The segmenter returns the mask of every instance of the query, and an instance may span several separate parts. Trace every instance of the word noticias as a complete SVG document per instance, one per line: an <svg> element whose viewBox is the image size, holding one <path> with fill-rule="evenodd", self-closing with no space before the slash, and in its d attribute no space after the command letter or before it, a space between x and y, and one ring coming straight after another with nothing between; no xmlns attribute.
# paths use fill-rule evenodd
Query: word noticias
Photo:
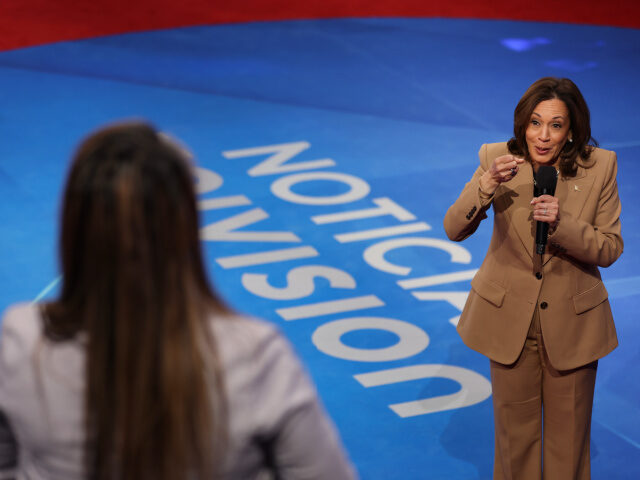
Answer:
<svg viewBox="0 0 640 480"><path fill-rule="evenodd" d="M322 170L337 165L331 158L292 162L292 159L310 147L309 142L292 142L221 152L226 159L264 158L246 171L250 177L276 176L270 187L272 195L290 204L322 206L342 205L362 200L369 195L371 188L363 179L349 174ZM471 253L461 245L444 239L406 235L431 230L430 226L389 198L372 198L370 207L313 216L311 220L317 225L344 224L367 218L387 216L395 219L396 225L366 230L348 231L334 235L335 240L341 244L374 239L383 239L364 249L363 259L372 268L391 275L406 277L412 268L390 262L385 255L393 250L406 247L426 247L447 252L452 263L467 264L471 263ZM357 316L324 323L315 330L311 340L318 350L328 355L349 361L368 362L392 361L411 357L426 349L430 341L428 334L421 328L406 321L385 317ZM311 245L298 245L287 248L268 249L215 259L223 269L246 269L241 278L242 286L255 296L273 300L299 300L314 295L316 278L325 278L333 289L355 289L357 285L353 276L344 270L325 265L315 264L293 267L286 273L286 286L278 287L271 284L267 275L249 271L255 266L319 257L319 252ZM355 379L366 388L434 377L446 378L457 382L462 388L456 393L388 405L399 417L409 417L470 406L488 398L491 393L490 383L484 376L463 367L440 364L420 364L353 375ZM255 206L247 196L242 194L200 199L199 208L206 211L245 206L253 208L201 227L201 240L213 242L301 243L301 239L292 231L247 230L246 228L270 217L264 209ZM291 321L381 307L386 304L376 295L360 295L344 299L307 303L274 310L284 321ZM450 291L422 291L417 289L471 279L477 270L465 270L459 272L399 280L396 284L420 301L446 301L462 311L468 292ZM356 348L343 343L340 338L346 333L365 329L383 330L395 334L399 340L392 346L374 349ZM294 186L317 180L335 182L349 188L346 192L321 195L307 195L294 192ZM223 178L212 170L200 167L196 169L198 194L206 197L223 185ZM455 326L459 317L448 320Z"/></svg>

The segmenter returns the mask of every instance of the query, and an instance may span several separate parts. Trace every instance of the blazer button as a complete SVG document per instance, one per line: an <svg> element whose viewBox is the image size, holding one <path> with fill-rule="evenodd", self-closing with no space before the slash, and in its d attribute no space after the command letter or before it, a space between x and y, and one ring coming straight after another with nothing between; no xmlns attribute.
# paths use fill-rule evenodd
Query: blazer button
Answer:
<svg viewBox="0 0 640 480"><path fill-rule="evenodd" d="M541 278L542 280L542 273L540 272L536 272L535 277L540 280Z"/></svg>
<svg viewBox="0 0 640 480"><path fill-rule="evenodd" d="M548 306L547 302L543 302L540 304L540 308L542 309L546 309Z"/></svg>

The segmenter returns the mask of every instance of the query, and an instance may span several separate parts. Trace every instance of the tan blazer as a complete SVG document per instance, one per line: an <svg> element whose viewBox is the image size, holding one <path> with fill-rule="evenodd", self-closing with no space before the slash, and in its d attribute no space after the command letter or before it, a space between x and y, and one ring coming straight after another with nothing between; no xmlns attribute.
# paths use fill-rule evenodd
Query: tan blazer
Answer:
<svg viewBox="0 0 640 480"><path fill-rule="evenodd" d="M486 210L493 204L494 220L493 235L484 261L471 283L472 288L456 328L466 345L500 363L510 364L516 361L523 347L535 308L538 303L543 336L550 361L557 370L572 369L589 363L607 354L617 346L617 338L607 292L602 282L598 267L610 266L623 252L619 215L621 210L616 181L617 166L615 153L598 148L594 150L588 164L591 168L579 168L575 177L558 179L555 196L559 199L560 219L556 232L549 236L547 251L542 258L535 254L535 236L536 222L532 220L533 172L531 164L524 162L514 179L499 186L491 199L483 199L479 192L479 179L497 157L508 153L506 143L484 144L479 151L480 165L444 218L444 229L451 240L460 241L472 234L486 215Z"/></svg>

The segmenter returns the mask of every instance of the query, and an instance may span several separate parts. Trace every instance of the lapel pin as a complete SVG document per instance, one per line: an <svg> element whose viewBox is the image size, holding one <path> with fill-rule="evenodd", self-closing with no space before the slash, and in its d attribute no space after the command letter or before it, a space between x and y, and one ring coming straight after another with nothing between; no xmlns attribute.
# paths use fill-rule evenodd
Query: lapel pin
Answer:
<svg viewBox="0 0 640 480"><path fill-rule="evenodd" d="M576 191L580 191L580 188L576 185L574 185L574 190Z"/></svg>

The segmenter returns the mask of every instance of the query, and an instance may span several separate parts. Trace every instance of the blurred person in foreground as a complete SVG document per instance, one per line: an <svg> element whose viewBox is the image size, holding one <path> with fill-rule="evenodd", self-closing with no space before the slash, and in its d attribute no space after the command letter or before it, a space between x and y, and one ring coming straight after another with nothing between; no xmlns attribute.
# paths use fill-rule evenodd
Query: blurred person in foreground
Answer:
<svg viewBox="0 0 640 480"><path fill-rule="evenodd" d="M517 104L514 115L514 136L509 142L482 145L479 153L480 165L455 202L446 213L444 224L449 239L460 241L474 233L489 208L493 207L493 234L486 257L471 284L472 288L456 328L467 346L489 357L493 395L495 430L494 479L535 480L590 479L590 427L597 361L617 346L617 338L607 293L598 268L610 266L623 252L616 173L616 153L591 146L590 113L581 93L572 80L545 77L532 84ZM534 179L543 166L552 167L553 180L557 182L554 195L542 194ZM549 224L548 246L540 255L534 239L538 221Z"/></svg>
<svg viewBox="0 0 640 480"><path fill-rule="evenodd" d="M49 303L16 305L5 311L0 338L0 478L128 480L279 479L351 479L356 478L333 425L318 400L315 389L291 347L273 325L234 314L210 288L201 257L194 180L187 155L171 141L144 123L127 123L107 127L91 135L80 146L71 165L63 200L60 248L63 277L60 298Z"/></svg>

